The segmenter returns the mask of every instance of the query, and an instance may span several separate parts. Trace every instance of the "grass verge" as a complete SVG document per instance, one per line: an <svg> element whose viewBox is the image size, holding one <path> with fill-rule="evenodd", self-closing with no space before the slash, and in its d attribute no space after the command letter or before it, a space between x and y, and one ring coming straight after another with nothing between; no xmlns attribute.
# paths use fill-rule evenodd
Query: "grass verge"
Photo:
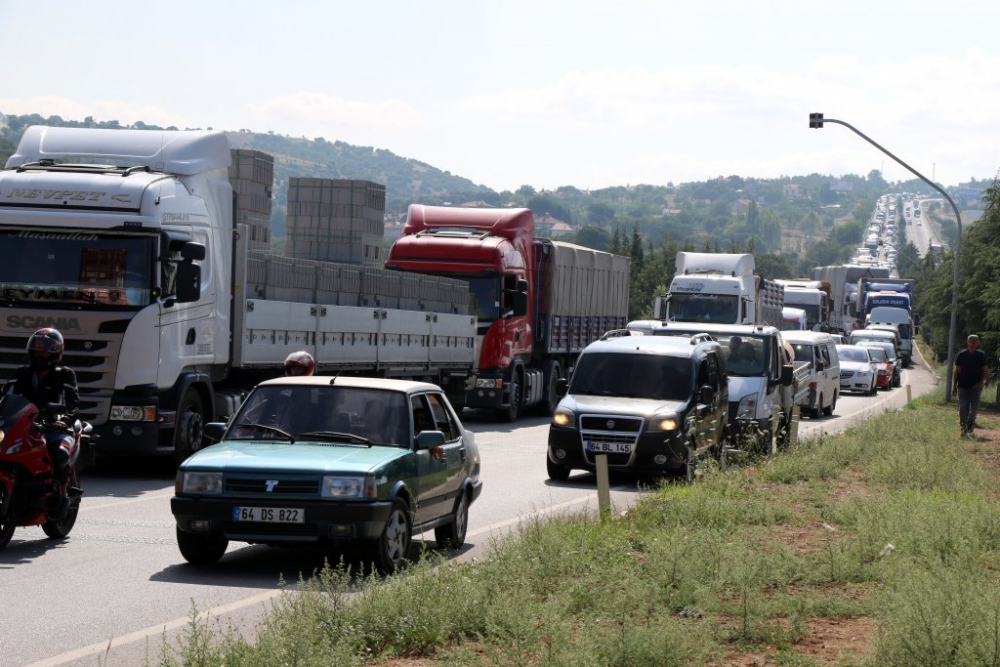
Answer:
<svg viewBox="0 0 1000 667"><path fill-rule="evenodd" d="M1000 664L1000 515L997 414L983 414L977 440L960 440L954 408L926 398L903 410L874 418L841 436L824 438L750 467L708 473L695 484L667 484L641 500L631 512L604 522L589 513L526 523L516 538L494 543L487 561L459 564L429 558L390 580L354 579L344 566L328 568L280 598L251 645L236 629L211 632L194 621L182 645L162 648L155 661L162 665L388 665L392 666L467 665L853 665L946 666Z"/></svg>

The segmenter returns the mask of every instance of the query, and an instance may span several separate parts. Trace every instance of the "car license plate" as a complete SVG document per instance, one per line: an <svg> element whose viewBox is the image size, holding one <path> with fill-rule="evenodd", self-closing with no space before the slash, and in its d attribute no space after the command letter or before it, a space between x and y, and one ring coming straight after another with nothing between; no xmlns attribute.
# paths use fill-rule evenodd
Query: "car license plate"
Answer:
<svg viewBox="0 0 1000 667"><path fill-rule="evenodd" d="M629 454L632 452L632 443L599 442L587 441L587 447L588 451L596 453Z"/></svg>
<svg viewBox="0 0 1000 667"><path fill-rule="evenodd" d="M299 524L304 523L304 510L300 508L278 508L256 507L245 507L235 506L233 510L233 521L240 522L280 523Z"/></svg>

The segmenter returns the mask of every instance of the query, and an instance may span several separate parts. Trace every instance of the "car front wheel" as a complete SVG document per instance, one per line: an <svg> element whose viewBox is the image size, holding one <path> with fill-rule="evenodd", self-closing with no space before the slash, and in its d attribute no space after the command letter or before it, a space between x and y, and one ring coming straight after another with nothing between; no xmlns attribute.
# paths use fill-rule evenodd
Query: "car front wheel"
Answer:
<svg viewBox="0 0 1000 667"><path fill-rule="evenodd" d="M179 549L182 555L191 564L214 564L223 556L228 546L228 540L221 534L197 534L184 531L177 527L176 534Z"/></svg>
<svg viewBox="0 0 1000 667"><path fill-rule="evenodd" d="M380 536L375 542L374 565L385 574L390 574L403 568L407 562L412 538L412 525L408 505L402 500L397 497L394 501L388 518Z"/></svg>

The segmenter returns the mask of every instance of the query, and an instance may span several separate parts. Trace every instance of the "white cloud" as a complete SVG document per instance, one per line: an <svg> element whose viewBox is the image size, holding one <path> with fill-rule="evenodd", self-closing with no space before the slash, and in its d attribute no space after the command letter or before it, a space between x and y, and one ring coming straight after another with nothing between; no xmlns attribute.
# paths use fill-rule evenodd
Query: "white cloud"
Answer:
<svg viewBox="0 0 1000 667"><path fill-rule="evenodd" d="M396 99L388 99L373 102L340 98L320 92L299 92L271 98L247 107L249 112L259 118L259 124L271 127L293 127L312 130L312 134L336 138L345 130L356 134L378 136L379 132L413 130L418 128L425 122L423 114L411 105Z"/></svg>

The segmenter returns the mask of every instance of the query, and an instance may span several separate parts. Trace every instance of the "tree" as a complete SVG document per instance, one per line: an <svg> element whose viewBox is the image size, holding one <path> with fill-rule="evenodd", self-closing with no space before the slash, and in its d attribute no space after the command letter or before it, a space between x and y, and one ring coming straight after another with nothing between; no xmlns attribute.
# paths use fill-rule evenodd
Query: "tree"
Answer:
<svg viewBox="0 0 1000 667"><path fill-rule="evenodd" d="M746 221L748 232L753 235L758 235L761 231L761 226L760 215L756 201L751 199L747 207L746 214Z"/></svg>
<svg viewBox="0 0 1000 667"><path fill-rule="evenodd" d="M611 238L609 233L605 230L599 227L591 226L585 226L575 233L575 242L579 245L603 251L610 251L610 247Z"/></svg>
<svg viewBox="0 0 1000 667"><path fill-rule="evenodd" d="M604 226L611 222L614 218L615 214L615 209L611 206L603 202L596 202L588 205L586 210L588 219L591 224Z"/></svg>
<svg viewBox="0 0 1000 667"><path fill-rule="evenodd" d="M631 241L629 245L629 252L632 262L632 275L636 275L642 268L644 264L644 253L642 244L642 240L639 234L638 224L634 222L633 227Z"/></svg>
<svg viewBox="0 0 1000 667"><path fill-rule="evenodd" d="M516 190L514 194L519 197L523 200L526 200L536 194L535 188L526 184L521 186Z"/></svg>
<svg viewBox="0 0 1000 667"><path fill-rule="evenodd" d="M608 247L608 251L614 254L625 254L623 241L620 227L616 226Z"/></svg>

